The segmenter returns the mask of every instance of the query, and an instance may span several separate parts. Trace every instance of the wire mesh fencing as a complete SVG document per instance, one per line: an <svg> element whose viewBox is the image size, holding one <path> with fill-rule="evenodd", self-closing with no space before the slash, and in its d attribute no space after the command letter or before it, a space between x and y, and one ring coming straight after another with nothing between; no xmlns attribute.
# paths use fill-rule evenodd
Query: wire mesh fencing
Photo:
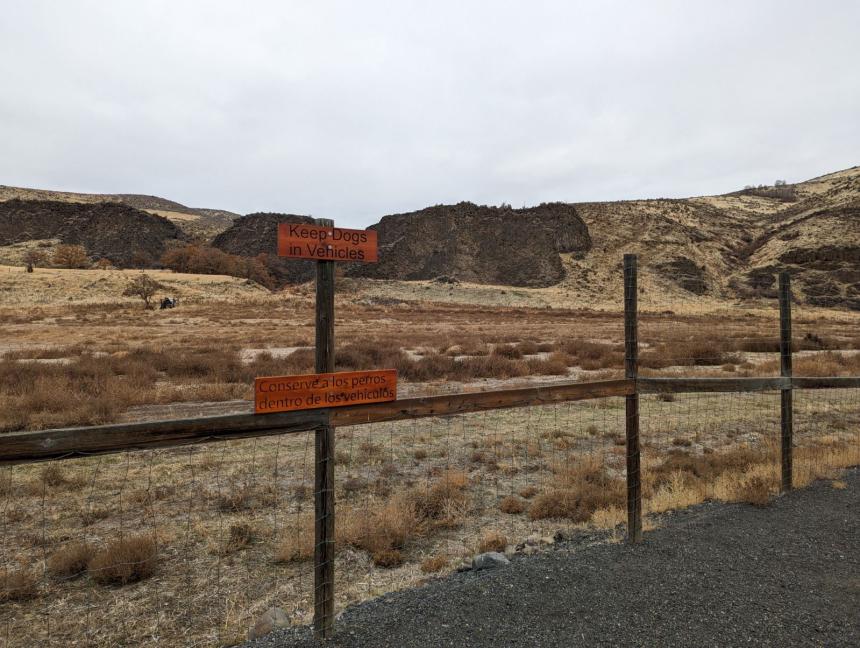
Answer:
<svg viewBox="0 0 860 648"><path fill-rule="evenodd" d="M308 433L10 466L2 468L2 571L4 600L0 607L0 626L5 645L224 645L243 640L257 617L272 605L286 609L293 623L309 623L313 617L314 491L314 438ZM623 520L624 480L623 398L602 399L338 428L336 451L336 609L449 571L481 551L528 551L590 521L596 511L603 526L614 527Z"/></svg>

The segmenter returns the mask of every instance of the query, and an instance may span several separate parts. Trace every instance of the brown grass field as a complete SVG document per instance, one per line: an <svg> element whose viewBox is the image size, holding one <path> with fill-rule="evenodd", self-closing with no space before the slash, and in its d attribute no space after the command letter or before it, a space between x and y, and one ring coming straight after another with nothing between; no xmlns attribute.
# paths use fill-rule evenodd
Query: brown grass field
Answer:
<svg viewBox="0 0 860 648"><path fill-rule="evenodd" d="M273 604L285 608L297 624L310 621L312 582L313 445L310 433L2 468L0 480L3 516L0 585L0 634L8 645L230 645L241 641L255 618ZM337 607L445 574L479 550L531 551L581 529L605 529L611 542L624 533L624 399L607 399L338 429L337 436ZM313 338L312 286L272 294L233 278L155 273L181 301L176 310L146 311L139 302L117 296L134 272L40 270L28 278L16 267L0 271L2 350L0 365L0 427L7 431L249 410L253 377L309 371ZM336 325L338 370L397 367L401 394L484 389L539 381L600 379L619 376L623 366L621 298L570 310L569 296L552 289L533 290L413 283L345 281L339 288ZM641 407L646 530L660 523L660 513L706 500L739 501L765 506L778 487L779 394L775 393L643 396ZM779 370L775 304L675 300L649 287L639 297L642 371L655 375L776 375ZM801 486L817 478L837 480L840 468L860 463L860 394L853 389L795 393L795 482ZM860 375L858 316L852 312L795 307L796 375Z"/></svg>

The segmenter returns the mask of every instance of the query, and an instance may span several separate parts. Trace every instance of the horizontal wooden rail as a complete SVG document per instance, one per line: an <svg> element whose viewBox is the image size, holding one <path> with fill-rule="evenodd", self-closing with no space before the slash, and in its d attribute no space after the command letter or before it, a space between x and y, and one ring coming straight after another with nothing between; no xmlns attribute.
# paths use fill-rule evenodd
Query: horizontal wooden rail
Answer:
<svg viewBox="0 0 860 648"><path fill-rule="evenodd" d="M691 378L687 377L657 378L648 378L638 377L638 392L643 393L674 393L697 392L746 392L769 391L791 388L790 378L775 377L769 378L750 377L746 378Z"/></svg>
<svg viewBox="0 0 860 648"><path fill-rule="evenodd" d="M428 417L614 396L624 396L634 391L633 381L614 380L589 383L554 383L533 387L411 398L376 404L260 415L242 414L196 418L12 433L0 435L0 465L163 447L175 446L231 439L303 432L313 430L327 423L337 426L352 425Z"/></svg>
<svg viewBox="0 0 860 648"><path fill-rule="evenodd" d="M153 448L172 447L223 440L295 433L313 430L327 423L337 426L345 426L460 414L498 409L545 405L562 402L611 397L620 397L638 393L733 392L776 391L789 388L808 389L860 388L860 377L728 378L640 378L635 381L625 379L584 383L560 382L531 387L408 398L384 403L261 415L239 414L194 418L0 434L0 465L4 465Z"/></svg>

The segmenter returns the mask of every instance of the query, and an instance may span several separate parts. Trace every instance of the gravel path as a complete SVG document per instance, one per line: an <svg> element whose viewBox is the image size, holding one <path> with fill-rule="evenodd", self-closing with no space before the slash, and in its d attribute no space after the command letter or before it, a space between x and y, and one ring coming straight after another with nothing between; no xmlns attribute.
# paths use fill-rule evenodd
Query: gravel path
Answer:
<svg viewBox="0 0 860 648"><path fill-rule="evenodd" d="M843 478L848 488L838 490L825 481L780 498L764 509L745 505L704 504L667 517L661 529L646 534L641 546L595 543L595 537L583 536L541 555L515 558L510 566L488 571L457 574L416 589L392 594L348 609L338 621L335 639L324 645L342 647L476 647L541 646L860 646L860 470L854 469ZM257 647L318 646L306 628L291 628L246 645Z"/></svg>

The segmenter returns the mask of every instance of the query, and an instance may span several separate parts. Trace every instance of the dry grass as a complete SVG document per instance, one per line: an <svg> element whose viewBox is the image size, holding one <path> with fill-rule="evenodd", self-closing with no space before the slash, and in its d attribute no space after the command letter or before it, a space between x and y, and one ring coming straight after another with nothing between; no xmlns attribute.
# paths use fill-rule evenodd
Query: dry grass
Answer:
<svg viewBox="0 0 860 648"><path fill-rule="evenodd" d="M519 514L526 510L526 503L520 498L513 496L506 496L501 502L499 506L500 510L504 513L511 514Z"/></svg>
<svg viewBox="0 0 860 648"><path fill-rule="evenodd" d="M424 573L435 573L443 570L450 564L450 560L449 556L440 553L439 555L428 557L421 562L421 571Z"/></svg>
<svg viewBox="0 0 860 648"><path fill-rule="evenodd" d="M504 552L508 544L508 540L506 536L500 532L493 530L491 530L484 533L481 537L477 548L479 553L490 552Z"/></svg>
<svg viewBox="0 0 860 648"><path fill-rule="evenodd" d="M587 522L596 510L622 506L625 501L625 487L623 481L608 476L605 465L598 459L593 457L586 457L581 462L571 465L558 466L554 469L555 477L554 488L535 497L528 509L528 516L534 520L550 518L565 518L575 522Z"/></svg>
<svg viewBox="0 0 860 648"><path fill-rule="evenodd" d="M58 579L69 579L77 577L85 573L95 553L93 546L85 542L72 542L53 553L48 559L46 567L47 573Z"/></svg>
<svg viewBox="0 0 860 648"><path fill-rule="evenodd" d="M88 570L91 578L96 582L103 585L124 585L142 580L150 577L154 574L157 563L157 546L154 537L141 535L127 537L113 542L94 554L88 565Z"/></svg>
<svg viewBox="0 0 860 648"><path fill-rule="evenodd" d="M39 592L38 583L38 579L34 571L30 568L21 567L17 569L4 571L0 581L0 603L7 602L23 602L34 599L38 596Z"/></svg>

